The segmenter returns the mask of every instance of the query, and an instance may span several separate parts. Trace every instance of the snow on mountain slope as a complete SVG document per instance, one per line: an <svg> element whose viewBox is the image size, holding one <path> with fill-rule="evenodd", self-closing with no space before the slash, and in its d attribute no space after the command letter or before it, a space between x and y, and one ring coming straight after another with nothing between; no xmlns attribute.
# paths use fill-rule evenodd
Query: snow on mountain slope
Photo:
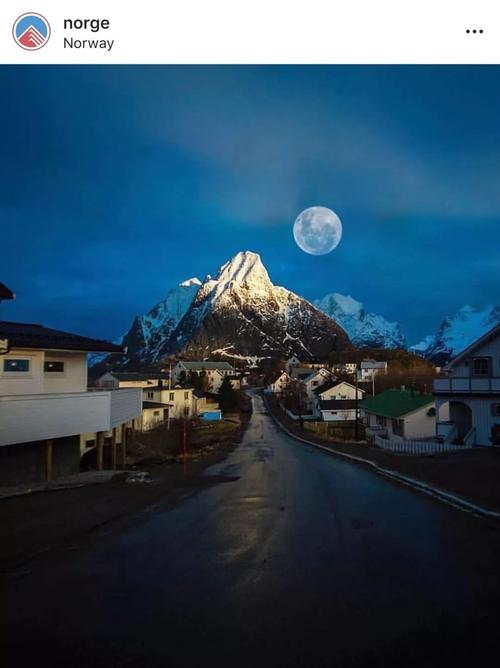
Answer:
<svg viewBox="0 0 500 668"><path fill-rule="evenodd" d="M273 284L259 256L249 251L239 253L221 267L215 279L208 278L200 288L191 308L173 335L172 346L173 352L180 352L191 357L207 356L214 351L224 349L225 355L244 356L262 355L269 356L287 356L295 353L307 358L328 353L337 348L342 349L349 347L349 341L343 329L304 299L282 287Z"/></svg>
<svg viewBox="0 0 500 668"><path fill-rule="evenodd" d="M349 296L345 296L338 293L332 293L319 300L313 301L314 305L336 321L348 334L353 344L360 347L405 348L406 344L405 338L401 331L399 323L387 321L383 316L371 313L366 313L363 304Z"/></svg>
<svg viewBox="0 0 500 668"><path fill-rule="evenodd" d="M202 283L196 278L190 278L169 291L165 299L156 304L149 312L144 315L136 317L130 329L125 335L122 342L128 349L127 357L122 362L128 366L131 362L137 364L152 363L158 359L170 339L171 335L191 306Z"/></svg>
<svg viewBox="0 0 500 668"><path fill-rule="evenodd" d="M446 318L441 324L435 336L428 336L422 341L409 349L439 364L443 365L456 355L482 336L490 329L500 323L500 305L490 305L482 309L474 308L466 304L452 316Z"/></svg>

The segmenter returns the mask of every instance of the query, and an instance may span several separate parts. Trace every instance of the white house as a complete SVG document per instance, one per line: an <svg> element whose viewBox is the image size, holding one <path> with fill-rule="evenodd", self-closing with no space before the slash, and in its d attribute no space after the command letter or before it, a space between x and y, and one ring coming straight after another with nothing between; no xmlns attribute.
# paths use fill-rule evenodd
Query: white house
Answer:
<svg viewBox="0 0 500 668"><path fill-rule="evenodd" d="M313 413L316 405L316 399L315 390L319 387L324 385L332 380L332 376L331 372L324 368L316 369L307 368L308 373L301 372L299 367L298 367L292 371L292 379L296 372L296 379L301 381L304 389L304 409Z"/></svg>
<svg viewBox="0 0 500 668"><path fill-rule="evenodd" d="M275 380L268 385L265 391L278 397L281 397L287 385L291 380L289 375L284 370Z"/></svg>
<svg viewBox="0 0 500 668"><path fill-rule="evenodd" d="M434 438L436 427L436 414L435 401L433 395L420 393L413 390L404 390L391 389L366 399L360 403L361 414L364 418L368 437L377 435L392 440L413 440Z"/></svg>
<svg viewBox="0 0 500 668"><path fill-rule="evenodd" d="M358 380L361 382L366 382L370 381L378 374L387 374L388 364L386 361L365 360L361 362L360 367L358 371Z"/></svg>
<svg viewBox="0 0 500 668"><path fill-rule="evenodd" d="M142 388L150 386L155 386L164 384L168 384L168 374L160 372L128 372L108 371L97 378L94 382L94 386L109 389L114 389L131 387Z"/></svg>
<svg viewBox="0 0 500 668"><path fill-rule="evenodd" d="M179 360L172 369L172 379L174 384L178 384L184 374L185 379L189 379L190 374L205 375L208 382L207 390L213 392L218 392L219 389L225 376L229 376L235 389L239 389L240 381L234 368L228 362L210 361L195 361Z"/></svg>
<svg viewBox="0 0 500 668"><path fill-rule="evenodd" d="M185 417L192 417L195 413L196 408L193 395L193 388L170 388L164 386L159 386L143 388L143 401L154 402L163 405L165 410L164 414L166 419L168 417L178 419Z"/></svg>
<svg viewBox="0 0 500 668"><path fill-rule="evenodd" d="M123 464L127 440L135 418L141 415L143 390L131 389L87 391L87 353L124 353L123 347L106 342L47 328L40 325L0 321L0 339L4 342L0 359L0 481L5 484L45 479L80 470L80 441L92 440L85 436L90 433L97 450L97 467L102 468L105 442L111 446L111 465L116 466L118 444Z"/></svg>
<svg viewBox="0 0 500 668"><path fill-rule="evenodd" d="M289 375L291 374L293 368L301 366L301 364L300 359L296 356L294 355L286 361L285 368L286 373Z"/></svg>
<svg viewBox="0 0 500 668"><path fill-rule="evenodd" d="M500 445L500 323L460 353L444 368L444 375L434 380L433 389L438 417L437 434L445 438L452 429L458 440L468 445L489 446L493 444Z"/></svg>
<svg viewBox="0 0 500 668"><path fill-rule="evenodd" d="M315 408L314 412L324 421L351 421L355 420L356 398L356 387L350 383L344 381L328 383L315 389L314 392L316 399ZM357 390L357 395L358 403L362 401L366 392L358 387Z"/></svg>

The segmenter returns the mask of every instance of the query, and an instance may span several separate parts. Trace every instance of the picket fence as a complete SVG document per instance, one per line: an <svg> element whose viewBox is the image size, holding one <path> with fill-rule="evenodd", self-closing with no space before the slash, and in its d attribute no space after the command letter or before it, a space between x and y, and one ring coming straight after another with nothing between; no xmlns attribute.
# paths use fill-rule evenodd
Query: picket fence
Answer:
<svg viewBox="0 0 500 668"><path fill-rule="evenodd" d="M396 440L384 438L376 435L374 439L377 446L382 449L402 454L422 456L425 455L434 455L452 452L460 452L469 449L470 446L464 445L453 445L449 443L441 443L434 441Z"/></svg>

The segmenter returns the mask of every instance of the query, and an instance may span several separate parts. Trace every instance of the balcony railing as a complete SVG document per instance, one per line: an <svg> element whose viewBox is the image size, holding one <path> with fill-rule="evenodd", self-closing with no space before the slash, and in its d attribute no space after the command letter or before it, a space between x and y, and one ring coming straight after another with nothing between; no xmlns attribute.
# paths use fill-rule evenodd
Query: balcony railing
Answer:
<svg viewBox="0 0 500 668"><path fill-rule="evenodd" d="M500 393L500 377L475 377L471 376L465 377L453 377L439 377L434 379L433 386L434 393L438 394L441 393L448 394L461 393L465 394L484 393Z"/></svg>
<svg viewBox="0 0 500 668"><path fill-rule="evenodd" d="M128 388L118 390L94 392L73 392L67 393L0 396L0 446L63 437L91 432L108 431L114 427L134 419L142 414L142 389Z"/></svg>

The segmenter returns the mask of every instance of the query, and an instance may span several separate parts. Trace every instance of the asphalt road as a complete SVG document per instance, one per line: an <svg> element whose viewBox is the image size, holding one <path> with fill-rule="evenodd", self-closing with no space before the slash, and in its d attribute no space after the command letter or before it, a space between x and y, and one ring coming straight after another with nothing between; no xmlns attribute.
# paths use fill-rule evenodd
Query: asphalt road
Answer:
<svg viewBox="0 0 500 668"><path fill-rule="evenodd" d="M255 412L243 441L226 460L207 471L232 479L194 493L170 510L152 512L126 529L111 531L94 545L36 565L30 572L6 579L2 585L2 668L25 666L135 666L177 668L200 666L338 667L351 666L484 666L496 663L499 598L500 532L496 525L468 515L390 481L365 468L320 452L283 435L264 411L260 397L254 397Z"/></svg>

